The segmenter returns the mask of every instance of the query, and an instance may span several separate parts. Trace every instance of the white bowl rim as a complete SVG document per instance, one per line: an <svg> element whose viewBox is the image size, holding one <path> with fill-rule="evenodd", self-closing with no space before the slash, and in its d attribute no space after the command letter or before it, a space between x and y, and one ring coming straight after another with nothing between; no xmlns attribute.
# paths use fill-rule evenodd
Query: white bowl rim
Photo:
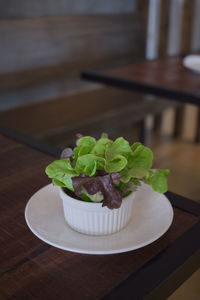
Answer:
<svg viewBox="0 0 200 300"><path fill-rule="evenodd" d="M92 208L96 209L101 208L101 210L107 210L111 211L112 210L105 206L103 208L102 203L101 201L100 203L94 202L90 202L84 201L74 198L70 196L64 192L62 187L59 187L59 191L60 195L63 200L68 200L66 201L70 202L70 205L82 207L86 209L87 208ZM123 205L123 202L135 198L135 193L137 192L132 192L132 193L122 199L122 204L120 205Z"/></svg>

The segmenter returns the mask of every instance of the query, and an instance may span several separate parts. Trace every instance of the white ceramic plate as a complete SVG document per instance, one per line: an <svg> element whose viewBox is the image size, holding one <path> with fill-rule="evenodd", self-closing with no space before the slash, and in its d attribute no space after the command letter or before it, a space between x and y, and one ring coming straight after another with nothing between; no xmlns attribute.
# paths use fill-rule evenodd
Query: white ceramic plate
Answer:
<svg viewBox="0 0 200 300"><path fill-rule="evenodd" d="M120 232L105 236L91 236L79 233L70 228L65 221L63 213L62 204L61 200L59 196L57 187L56 187L51 184L42 188L31 197L25 208L25 218L28 225L31 230L38 238L51 245L62 249L80 253L93 254L111 254L124 252L140 248L151 243L159 238L167 231L171 224L173 219L173 210L171 205L166 196L152 191L151 187L144 185L138 190L133 207L133 216L127 227L121 230Z"/></svg>
<svg viewBox="0 0 200 300"><path fill-rule="evenodd" d="M183 65L188 68L200 74L200 55L190 55L186 56L183 60Z"/></svg>

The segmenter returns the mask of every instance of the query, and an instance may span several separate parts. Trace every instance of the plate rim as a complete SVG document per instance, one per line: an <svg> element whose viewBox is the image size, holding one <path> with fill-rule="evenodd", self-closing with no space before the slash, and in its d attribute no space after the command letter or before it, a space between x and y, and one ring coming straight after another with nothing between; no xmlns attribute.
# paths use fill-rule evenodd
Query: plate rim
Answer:
<svg viewBox="0 0 200 300"><path fill-rule="evenodd" d="M152 243L157 240L167 232L171 225L173 221L174 217L174 211L172 205L166 195L162 194L171 212L170 220L168 225L164 228L166 229L160 231L154 238L150 239L145 242L141 243L136 246L122 247L120 249L104 250L92 250L88 249L87 252L85 249L81 249L81 246L79 249L72 247L66 247L59 244L56 244L48 240L40 235L31 225L28 218L28 210L31 203L36 195L44 189L44 190L54 185L51 183L44 186L35 192L29 199L26 204L24 212L25 220L28 227L33 234L38 238L44 242L56 248L63 250L77 253L81 254L98 255L105 255L122 253L136 250L144 247ZM88 236L92 239L93 238L98 238L98 236L88 235L79 232L77 232L70 227L64 219L66 226L76 234L86 235L88 238ZM103 236L99 236L99 237L108 238L112 235L120 235L121 231L115 233ZM131 219L128 225L122 230L126 230L130 225L131 223Z"/></svg>
<svg viewBox="0 0 200 300"><path fill-rule="evenodd" d="M196 61L197 59L200 63L200 55L194 54L190 54L188 55L183 58L183 64L185 68L187 68L192 71L199 74L200 72L200 68L196 68L192 66L191 67L191 63L190 65L191 61Z"/></svg>

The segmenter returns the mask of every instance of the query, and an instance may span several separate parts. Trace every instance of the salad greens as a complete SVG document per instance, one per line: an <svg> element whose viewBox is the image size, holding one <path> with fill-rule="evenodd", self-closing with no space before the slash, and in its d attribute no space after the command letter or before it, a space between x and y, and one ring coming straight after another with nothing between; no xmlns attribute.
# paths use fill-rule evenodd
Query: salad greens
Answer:
<svg viewBox="0 0 200 300"><path fill-rule="evenodd" d="M138 142L130 145L128 141L121 137L118 138L114 141L108 138L107 134L102 134L101 138L97 140L90 136L79 137L76 146L73 150L71 148L67 148L62 151L61 159L55 161L46 167L46 173L52 180L54 185L62 187L65 191L69 190L75 194L80 199L84 201L98 202L102 202L102 206L106 206L111 209L120 207L123 198L136 189L143 182L152 186L153 190L160 193L165 193L167 190L167 176L170 170L152 169L153 154L151 150L147 147Z"/></svg>

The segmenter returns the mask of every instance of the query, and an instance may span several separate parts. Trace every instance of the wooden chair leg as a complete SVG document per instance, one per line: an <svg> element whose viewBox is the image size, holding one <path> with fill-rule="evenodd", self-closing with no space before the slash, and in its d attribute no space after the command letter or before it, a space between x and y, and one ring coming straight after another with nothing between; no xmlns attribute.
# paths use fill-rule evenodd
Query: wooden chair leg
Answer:
<svg viewBox="0 0 200 300"><path fill-rule="evenodd" d="M187 104L189 105L185 105L183 117L182 131L181 138L186 141L195 142L197 134L198 120L198 109L196 106Z"/></svg>
<svg viewBox="0 0 200 300"><path fill-rule="evenodd" d="M140 135L140 142L146 145L150 145L152 141L153 137L154 121L154 116L150 114L146 116L146 117L142 122L141 120Z"/></svg>
<svg viewBox="0 0 200 300"><path fill-rule="evenodd" d="M175 122L176 110L173 108L169 108L163 113L161 123L161 127L160 134L161 132L161 137L168 138L172 138L174 135L175 126Z"/></svg>

